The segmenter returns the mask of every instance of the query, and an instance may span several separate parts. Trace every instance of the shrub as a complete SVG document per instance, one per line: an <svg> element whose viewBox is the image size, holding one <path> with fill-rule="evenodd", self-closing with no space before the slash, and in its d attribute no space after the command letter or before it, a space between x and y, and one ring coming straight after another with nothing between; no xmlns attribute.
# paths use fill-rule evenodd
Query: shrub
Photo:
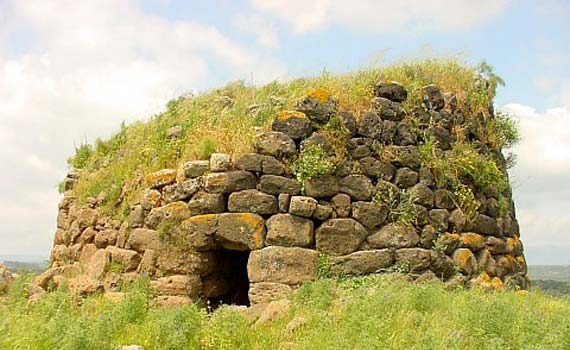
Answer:
<svg viewBox="0 0 570 350"><path fill-rule="evenodd" d="M487 121L484 130L487 141L492 147L498 150L505 148L510 148L519 143L521 139L518 122L514 118L514 117L504 112L498 111L493 118Z"/></svg>
<svg viewBox="0 0 570 350"><path fill-rule="evenodd" d="M304 180L318 176L330 174L334 171L334 164L324 153L324 152L320 144L307 143L302 147L298 157L292 164L291 167L297 181L304 187Z"/></svg>
<svg viewBox="0 0 570 350"><path fill-rule="evenodd" d="M81 169L85 167L93 154L93 149L91 145L85 143L76 148L76 152L74 156L68 159L68 164L77 169Z"/></svg>

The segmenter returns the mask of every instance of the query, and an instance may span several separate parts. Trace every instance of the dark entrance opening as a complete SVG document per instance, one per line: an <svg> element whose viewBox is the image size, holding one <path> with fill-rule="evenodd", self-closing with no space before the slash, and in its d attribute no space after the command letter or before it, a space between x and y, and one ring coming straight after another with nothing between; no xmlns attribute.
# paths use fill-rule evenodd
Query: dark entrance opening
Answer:
<svg viewBox="0 0 570 350"><path fill-rule="evenodd" d="M226 304L250 306L248 294L249 290L249 281L247 271L247 265L250 251L240 251L224 249L223 248L216 251L217 261L217 269L212 275L203 280L205 295L208 303L208 307L214 309L223 304Z"/></svg>

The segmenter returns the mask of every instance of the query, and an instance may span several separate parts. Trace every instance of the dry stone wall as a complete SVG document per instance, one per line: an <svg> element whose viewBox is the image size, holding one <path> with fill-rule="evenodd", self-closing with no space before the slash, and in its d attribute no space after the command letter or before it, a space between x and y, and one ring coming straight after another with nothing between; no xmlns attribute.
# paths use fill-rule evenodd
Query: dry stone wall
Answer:
<svg viewBox="0 0 570 350"><path fill-rule="evenodd" d="M304 282L316 279L319 275L362 275L391 272L404 273L419 280L438 279L453 284L469 283L490 288L526 288L528 283L525 260L510 192L501 193L491 185L483 190L465 181L479 204L470 216L457 203L457 194L434 178L434 173L422 160L418 147L430 137L436 143L435 151L445 155L457 141L455 128L462 127L469 142L479 143L481 152L493 152L476 138L483 119L468 117L458 108L455 97L432 85L425 87L423 104L411 112L401 107L408 94L404 86L390 82L377 84L371 110L356 117L352 112L337 110L337 101L324 90L314 89L296 105L296 110L279 113L272 125L272 131L259 133L253 140L253 152L233 159L227 154L213 154L209 160L190 161L175 169L164 169L144 177L145 188L132 203L128 221L119 221L104 215L99 207L100 199L90 198L83 204L68 193L60 203L50 268L35 280L33 293L48 290L66 280L70 290L79 294L118 291L120 284L142 274L150 276L159 301L166 303L180 303L198 299L244 304L265 302L290 292ZM300 178L298 161L307 145L315 145L336 163L328 172ZM333 117L343 137L340 151L324 125L331 125ZM80 175L73 171L65 185L69 190ZM502 196L506 196L508 207L498 209ZM411 116L426 123L411 124Z"/></svg>

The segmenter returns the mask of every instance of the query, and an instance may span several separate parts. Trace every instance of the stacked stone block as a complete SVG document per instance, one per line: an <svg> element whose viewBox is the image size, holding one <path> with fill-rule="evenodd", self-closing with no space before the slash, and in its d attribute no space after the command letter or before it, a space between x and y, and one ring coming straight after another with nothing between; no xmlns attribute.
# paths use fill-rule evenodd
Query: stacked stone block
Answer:
<svg viewBox="0 0 570 350"><path fill-rule="evenodd" d="M410 112L401 107L408 96L406 89L395 82L377 84L370 109L356 118L352 112L337 110L335 99L324 90L314 89L296 105L296 110L278 113L270 131L257 134L253 140L254 152L232 159L228 154L213 154L209 160L190 161L175 169L163 169L144 177L145 188L132 204L128 220L121 222L104 215L99 208L99 200L91 198L81 205L72 195L66 195L60 204L50 269L36 279L35 291L45 290L67 278L71 290L84 293L117 291L120 284L142 274L150 276L159 300L166 303L186 302L200 298L211 299L231 292L232 284L224 273L224 251L250 252L247 264L250 303L261 303L289 292L305 282L316 279L318 262L327 261L332 275L363 275L387 272L403 272L418 279L469 280L474 284L499 288L504 285L527 288L526 265L512 202L507 214L499 217L498 208L499 193L490 189L484 193L473 188L481 205L473 220L468 220L455 203L449 189L437 186L432 173L421 163L418 146L428 135L435 138L441 152L450 149L456 140L452 131L455 126L466 126L471 142L477 142L477 125L466 120L454 96L442 93L436 85L425 86L423 105ZM331 173L306 179L301 183L295 179L290 166L306 143L319 144L328 155L334 152L327 137L319 131L332 117L339 118L347 131L346 156ZM414 195L413 220L402 224L401 214L388 207L381 197L403 191ZM413 125L407 117L411 114L425 124Z"/></svg>

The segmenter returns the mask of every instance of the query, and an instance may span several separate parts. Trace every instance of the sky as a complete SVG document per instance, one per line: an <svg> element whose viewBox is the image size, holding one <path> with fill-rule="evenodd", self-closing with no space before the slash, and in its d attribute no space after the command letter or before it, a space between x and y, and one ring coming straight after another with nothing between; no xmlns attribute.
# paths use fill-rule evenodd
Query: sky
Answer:
<svg viewBox="0 0 570 350"><path fill-rule="evenodd" d="M123 121L144 120L161 111L168 100L190 91L199 92L239 79L255 84L317 74L324 69L336 73L389 63L396 60L453 55L472 63L487 60L508 84L498 91L496 106L515 115L520 125L523 141L513 149L518 155L518 163L510 172L525 251L529 264L570 264L570 41L570 0L406 0L396 1L374 0L221 0L199 1L165 0L109 0L87 1L61 0L0 0L0 194L0 255L48 256L56 225L57 203L61 197L55 189L68 170L66 160L81 143L110 136Z"/></svg>

